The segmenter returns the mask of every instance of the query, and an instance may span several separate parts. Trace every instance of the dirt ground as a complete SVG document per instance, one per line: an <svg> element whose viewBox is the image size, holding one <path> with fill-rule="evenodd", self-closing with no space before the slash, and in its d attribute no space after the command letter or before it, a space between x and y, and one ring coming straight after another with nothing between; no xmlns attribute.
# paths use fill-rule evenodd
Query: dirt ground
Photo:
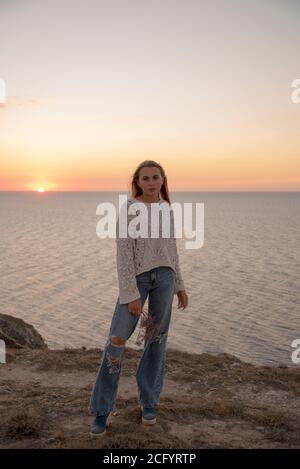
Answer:
<svg viewBox="0 0 300 469"><path fill-rule="evenodd" d="M280 367L258 366L243 362L231 355L190 354L167 349L164 387L161 395L156 426L148 427L141 424L141 412L138 405L135 374L142 351L126 348L124 365L120 379L117 402L113 414L111 425L103 437L93 438L88 434L93 417L88 415L88 404L102 353L100 349L66 349L59 350L10 349L7 354L7 364L0 364L0 407L2 424L0 428L0 448L300 448L300 369L293 367Z"/></svg>

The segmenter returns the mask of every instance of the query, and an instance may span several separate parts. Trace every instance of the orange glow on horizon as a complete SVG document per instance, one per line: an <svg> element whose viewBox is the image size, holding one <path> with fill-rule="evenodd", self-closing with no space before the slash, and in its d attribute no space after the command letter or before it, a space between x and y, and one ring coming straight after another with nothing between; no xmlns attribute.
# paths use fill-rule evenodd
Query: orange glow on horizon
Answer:
<svg viewBox="0 0 300 469"><path fill-rule="evenodd" d="M228 192L235 191L300 191L299 138L300 105L293 98L299 89L294 87L298 72L291 44L300 43L299 13L297 2L279 2L278 8L267 1L262 22L260 2L251 2L251 16L245 2L237 2L230 10L224 0L216 9L212 2L191 2L187 9L182 2L174 2L171 21L168 2L160 2L157 10L146 1L138 10L134 5L124 8L124 21L116 21L114 7L108 2L92 2L91 8L86 9L83 3L72 11L72 25L69 21L69 2L62 0L59 14L45 2L30 1L26 2L9 2L9 8L0 7L0 29L8 45L1 49L0 79L7 85L5 99L0 107L0 191L55 192L128 191L135 168L144 160L154 160L161 164L166 172L170 191ZM15 19L26 17L26 28L15 28ZM150 21L141 21L141 15L149 14ZM45 47L45 36L54 32ZM47 30L35 25L44 25L46 20ZM24 56L24 50L35 52ZM95 54L101 55L101 60L95 60ZM116 26L111 35L111 25Z"/></svg>

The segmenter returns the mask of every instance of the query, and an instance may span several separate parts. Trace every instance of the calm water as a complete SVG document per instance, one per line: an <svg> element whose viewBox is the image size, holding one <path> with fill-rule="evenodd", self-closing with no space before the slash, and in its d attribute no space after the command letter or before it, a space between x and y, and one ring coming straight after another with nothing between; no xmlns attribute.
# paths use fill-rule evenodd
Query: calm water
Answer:
<svg viewBox="0 0 300 469"><path fill-rule="evenodd" d="M205 239L203 247L197 250L185 250L184 240L177 240L182 272L191 305L184 311L177 309L177 296L174 297L172 318L168 340L168 347L197 353L208 352L214 354L225 352L232 354L247 362L262 364L282 364L297 366L291 362L291 342L300 336L300 302L299 293L300 261L299 257L300 235L299 226L300 218L300 193L172 193L172 202L203 202L205 214ZM0 192L1 242L0 286L1 300L1 312L21 318L35 326L50 348L77 347L104 347L118 294L114 239L98 239L95 226L100 217L96 215L96 206L103 201L117 202L118 193L34 193ZM127 344L135 349L139 325Z"/></svg>

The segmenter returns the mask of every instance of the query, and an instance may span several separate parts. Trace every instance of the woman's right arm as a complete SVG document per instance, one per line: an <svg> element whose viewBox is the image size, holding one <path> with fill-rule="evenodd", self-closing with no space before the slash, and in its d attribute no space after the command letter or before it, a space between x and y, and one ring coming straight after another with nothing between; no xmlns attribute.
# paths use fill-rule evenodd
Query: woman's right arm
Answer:
<svg viewBox="0 0 300 469"><path fill-rule="evenodd" d="M117 262L117 267L119 290L119 304L128 304L129 311L135 314L141 313L140 294L137 286L134 262L134 244L135 240L129 236L123 238L119 236L119 218L116 225L116 248L117 254L116 258Z"/></svg>

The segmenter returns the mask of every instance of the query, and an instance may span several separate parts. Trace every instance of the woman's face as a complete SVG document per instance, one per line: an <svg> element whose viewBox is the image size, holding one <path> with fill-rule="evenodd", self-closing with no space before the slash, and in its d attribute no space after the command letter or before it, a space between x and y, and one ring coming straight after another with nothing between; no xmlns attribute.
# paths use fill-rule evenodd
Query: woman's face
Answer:
<svg viewBox="0 0 300 469"><path fill-rule="evenodd" d="M162 186L164 181L159 169L155 167L143 167L139 172L139 177L137 182L143 191L143 195L147 196L152 197L157 194L158 195Z"/></svg>

